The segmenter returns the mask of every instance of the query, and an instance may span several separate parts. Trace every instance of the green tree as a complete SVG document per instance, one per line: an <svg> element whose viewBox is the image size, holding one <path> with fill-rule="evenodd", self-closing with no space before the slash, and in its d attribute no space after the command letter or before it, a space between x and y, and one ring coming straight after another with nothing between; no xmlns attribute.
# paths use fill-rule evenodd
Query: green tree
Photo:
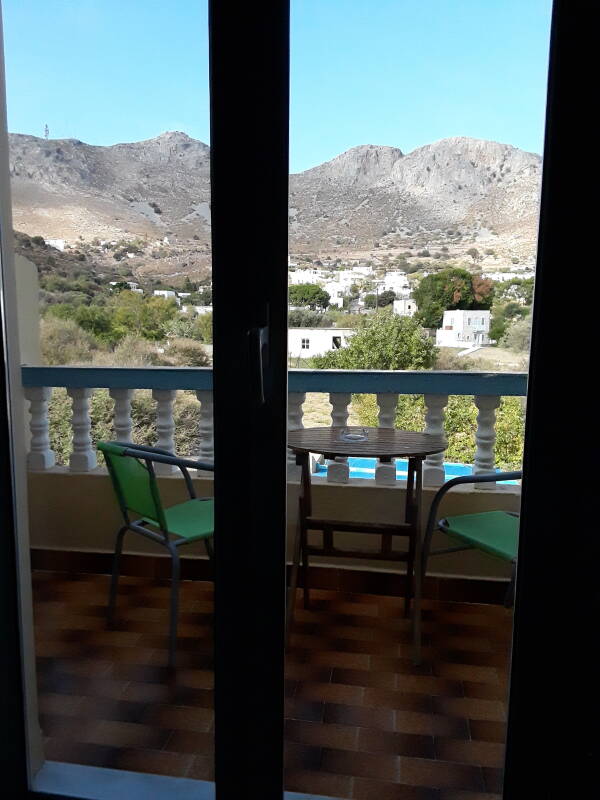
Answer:
<svg viewBox="0 0 600 800"><path fill-rule="evenodd" d="M178 306L174 300L156 297L145 298L137 293L125 291L112 298L113 320L113 329L117 338L122 338L130 332L135 331L144 338L157 341L165 338L167 324L178 315Z"/></svg>
<svg viewBox="0 0 600 800"><path fill-rule="evenodd" d="M391 305L396 298L395 292L391 290L386 290L380 294L378 298L378 306L383 307Z"/></svg>
<svg viewBox="0 0 600 800"><path fill-rule="evenodd" d="M368 309L372 309L376 308L377 301L377 297L374 293L370 293L365 295L363 299L364 307Z"/></svg>
<svg viewBox="0 0 600 800"><path fill-rule="evenodd" d="M191 282L189 276L186 276L184 283L183 292L195 293L198 289L198 284Z"/></svg>
<svg viewBox="0 0 600 800"><path fill-rule="evenodd" d="M73 318L78 325L84 330L92 334L100 340L110 344L115 344L121 337L114 331L112 320L112 316L110 312L104 308L97 306L88 306L82 305L76 308Z"/></svg>
<svg viewBox="0 0 600 800"><path fill-rule="evenodd" d="M212 343L213 329L212 321L213 317L212 313L199 315L197 322L197 328L200 337L200 341L207 343Z"/></svg>
<svg viewBox="0 0 600 800"><path fill-rule="evenodd" d="M490 338L497 343L501 341L507 333L511 324L518 320L526 319L531 309L516 301L512 300L505 303L496 303L493 308L490 326Z"/></svg>
<svg viewBox="0 0 600 800"><path fill-rule="evenodd" d="M434 365L437 349L414 319L397 316L387 309L376 314L360 329L352 337L346 347L313 358L314 367L321 369L371 369L384 370L429 369Z"/></svg>
<svg viewBox="0 0 600 800"><path fill-rule="evenodd" d="M293 309L288 312L288 327L331 327L333 323L333 319L331 315L319 312L302 309Z"/></svg>
<svg viewBox="0 0 600 800"><path fill-rule="evenodd" d="M317 285L313 284L300 284L289 287L289 301L290 305L303 307L306 306L313 310L317 308L326 308L329 304L330 294Z"/></svg>
<svg viewBox="0 0 600 800"><path fill-rule="evenodd" d="M531 344L531 319L527 317L514 321L507 329L501 343L508 348L516 352L528 352Z"/></svg>
<svg viewBox="0 0 600 800"><path fill-rule="evenodd" d="M494 294L492 281L471 275L467 270L455 268L449 268L424 277L413 291L413 296L419 309L415 317L425 327L438 329L441 325L444 311L452 309L489 309L492 303Z"/></svg>

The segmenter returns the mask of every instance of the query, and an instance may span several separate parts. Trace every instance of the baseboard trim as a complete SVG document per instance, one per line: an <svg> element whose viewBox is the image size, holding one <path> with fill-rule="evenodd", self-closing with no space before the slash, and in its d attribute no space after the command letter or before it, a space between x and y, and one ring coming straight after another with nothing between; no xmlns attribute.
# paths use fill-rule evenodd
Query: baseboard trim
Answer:
<svg viewBox="0 0 600 800"><path fill-rule="evenodd" d="M395 596L405 596L405 574L363 569L360 568L312 566L310 570L310 584L312 588L363 594ZM503 604L508 581L450 576L428 576L424 582L423 596L430 599L472 603ZM35 570L82 573L109 574L113 565L111 553L31 548L31 568ZM168 557L148 554L122 555L121 574L167 581L170 577L170 561ZM180 561L182 580L213 580L210 562L205 558L190 558L182 557Z"/></svg>

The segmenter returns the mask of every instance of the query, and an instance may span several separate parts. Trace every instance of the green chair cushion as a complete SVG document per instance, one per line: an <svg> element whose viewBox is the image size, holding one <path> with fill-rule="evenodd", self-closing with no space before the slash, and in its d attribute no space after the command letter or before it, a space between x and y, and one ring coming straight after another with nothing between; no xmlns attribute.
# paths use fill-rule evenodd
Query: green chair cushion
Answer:
<svg viewBox="0 0 600 800"><path fill-rule="evenodd" d="M202 500L198 499L193 499L164 509L167 528L170 533L190 541L208 537L214 535L214 503L213 499ZM145 521L151 524L156 524L151 518L144 518Z"/></svg>
<svg viewBox="0 0 600 800"><path fill-rule="evenodd" d="M518 546L519 518L503 511L493 511L450 517L446 518L447 526L440 526L444 532L490 554L509 561L516 559Z"/></svg>

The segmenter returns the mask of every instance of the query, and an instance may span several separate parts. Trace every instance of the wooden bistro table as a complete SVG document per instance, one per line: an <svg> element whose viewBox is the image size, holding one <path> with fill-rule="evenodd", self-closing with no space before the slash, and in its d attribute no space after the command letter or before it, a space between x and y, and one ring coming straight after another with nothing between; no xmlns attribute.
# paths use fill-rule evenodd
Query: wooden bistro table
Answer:
<svg viewBox="0 0 600 800"><path fill-rule="evenodd" d="M425 456L445 450L447 443L443 438L420 432L399 430L391 428L367 428L313 427L288 432L288 447L296 454L296 463L301 466L301 488L299 504L299 523L294 563L298 566L300 559L305 608L309 605L309 555L315 555L406 562L405 616L408 616L412 594L415 558L419 557L422 492L422 466ZM404 521L381 523L357 520L352 521L325 519L313 516L309 457L311 453L323 454L326 459L351 456L376 457L382 462L390 462L393 457L408 457L408 467ZM354 532L380 535L381 546L379 551L369 552L340 549L334 546L333 532ZM408 551L395 553L392 548L392 536L408 537ZM308 530L323 532L323 547L309 546ZM361 441L346 441L341 438L343 431L354 433L366 432L367 438ZM295 598L296 575L293 574L291 590ZM294 612L292 599L288 620Z"/></svg>

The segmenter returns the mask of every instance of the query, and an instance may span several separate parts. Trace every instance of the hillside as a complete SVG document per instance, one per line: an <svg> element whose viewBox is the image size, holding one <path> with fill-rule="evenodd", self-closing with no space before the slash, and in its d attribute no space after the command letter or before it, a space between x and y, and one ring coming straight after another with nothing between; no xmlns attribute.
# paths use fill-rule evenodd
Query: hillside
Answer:
<svg viewBox="0 0 600 800"><path fill-rule="evenodd" d="M375 249L393 255L411 248L446 245L449 257L461 257L472 244L495 250L498 267L517 257L521 263L532 263L534 255L542 158L507 145L462 137L441 140L406 154L393 147L362 145L310 170L290 176L290 252L317 255L323 253L345 257L370 257ZM25 233L74 242L78 240L142 238L151 243L168 238L170 260L155 260L133 265L155 275L202 274L210 267L210 151L207 145L179 132L168 132L147 141L98 148L73 139L50 140L10 133L10 160L15 228ZM245 184L243 161L240 157L239 213L243 215L244 199L252 196L252 187Z"/></svg>

